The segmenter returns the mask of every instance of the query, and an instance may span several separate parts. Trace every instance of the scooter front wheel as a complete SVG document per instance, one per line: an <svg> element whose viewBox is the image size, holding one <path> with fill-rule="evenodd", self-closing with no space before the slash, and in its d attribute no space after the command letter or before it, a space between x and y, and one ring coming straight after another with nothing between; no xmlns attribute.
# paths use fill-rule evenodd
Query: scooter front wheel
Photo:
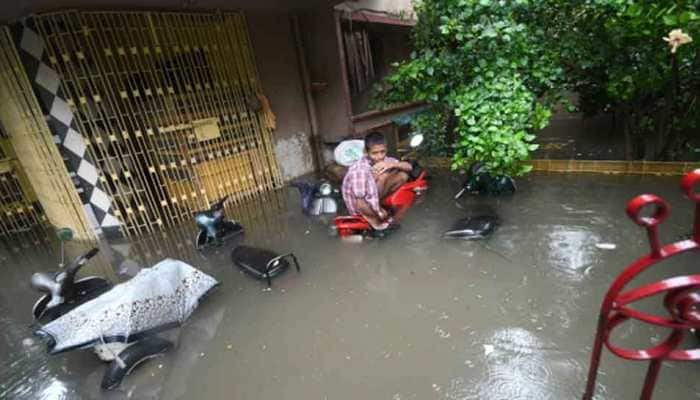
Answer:
<svg viewBox="0 0 700 400"><path fill-rule="evenodd" d="M195 246L196 250L203 250L209 243L209 238L207 234L204 230L199 230L195 240Z"/></svg>
<svg viewBox="0 0 700 400"><path fill-rule="evenodd" d="M111 362L105 372L101 385L102 389L106 390L110 390L119 386L124 377L132 372L138 365L167 351L173 345L170 341L157 337L150 337L133 344L121 352L117 355L123 364L116 359Z"/></svg>

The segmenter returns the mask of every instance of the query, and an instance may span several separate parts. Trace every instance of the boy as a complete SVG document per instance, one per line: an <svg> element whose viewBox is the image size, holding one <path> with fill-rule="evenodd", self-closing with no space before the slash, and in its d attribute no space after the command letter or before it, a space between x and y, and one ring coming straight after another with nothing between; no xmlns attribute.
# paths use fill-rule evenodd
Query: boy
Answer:
<svg viewBox="0 0 700 400"><path fill-rule="evenodd" d="M342 190L343 198L350 215L362 215L376 231L387 229L392 221L387 211L380 206L380 201L397 189L408 180L408 174L412 169L412 165L407 162L401 162L393 158L386 156L387 149L384 137L380 132L370 132L365 138L365 155L350 167L343 181Z"/></svg>

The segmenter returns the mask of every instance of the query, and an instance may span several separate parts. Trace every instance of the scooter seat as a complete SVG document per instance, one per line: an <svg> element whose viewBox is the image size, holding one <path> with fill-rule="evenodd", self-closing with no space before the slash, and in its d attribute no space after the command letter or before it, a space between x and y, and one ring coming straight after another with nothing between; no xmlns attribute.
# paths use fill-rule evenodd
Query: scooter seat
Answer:
<svg viewBox="0 0 700 400"><path fill-rule="evenodd" d="M282 273L290 266L289 259L294 261L297 271L300 271L299 263L294 254L290 253L282 255L279 255L269 250L248 246L239 246L232 251L231 256L234 263L245 272L258 279L266 279L269 286L271 286L271 278L276 276Z"/></svg>
<svg viewBox="0 0 700 400"><path fill-rule="evenodd" d="M491 235L498 225L499 221L497 217L492 215L483 215L474 217L461 219L455 223L453 227L448 231L444 233L443 237L450 239L477 240L480 239L484 239Z"/></svg>

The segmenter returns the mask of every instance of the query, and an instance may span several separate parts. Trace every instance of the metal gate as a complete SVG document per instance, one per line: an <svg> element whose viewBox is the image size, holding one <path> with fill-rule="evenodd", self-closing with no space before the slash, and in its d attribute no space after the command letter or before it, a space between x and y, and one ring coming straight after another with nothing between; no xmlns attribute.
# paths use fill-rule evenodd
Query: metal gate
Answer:
<svg viewBox="0 0 700 400"><path fill-rule="evenodd" d="M196 14L149 12L90 12L68 11L35 16L36 27L45 43L51 66L60 76L60 87L97 171L97 179L111 201L111 213L120 220L122 232L128 236L155 231L160 227L190 220L193 212L226 195L239 202L281 186L282 181L274 155L271 133L274 128L274 117L262 92L244 17L238 13Z"/></svg>

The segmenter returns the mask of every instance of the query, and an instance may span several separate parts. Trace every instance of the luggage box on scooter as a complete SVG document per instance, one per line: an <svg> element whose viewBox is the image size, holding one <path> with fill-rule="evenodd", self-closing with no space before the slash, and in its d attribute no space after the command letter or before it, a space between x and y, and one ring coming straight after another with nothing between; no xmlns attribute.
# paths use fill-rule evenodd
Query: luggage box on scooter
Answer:
<svg viewBox="0 0 700 400"><path fill-rule="evenodd" d="M269 250L247 246L239 246L233 250L231 256L234 264L257 279L266 279L269 287L271 284L271 279L285 271L290 265L290 259L294 262L297 272L300 272L300 267L296 256L292 253L279 255Z"/></svg>

